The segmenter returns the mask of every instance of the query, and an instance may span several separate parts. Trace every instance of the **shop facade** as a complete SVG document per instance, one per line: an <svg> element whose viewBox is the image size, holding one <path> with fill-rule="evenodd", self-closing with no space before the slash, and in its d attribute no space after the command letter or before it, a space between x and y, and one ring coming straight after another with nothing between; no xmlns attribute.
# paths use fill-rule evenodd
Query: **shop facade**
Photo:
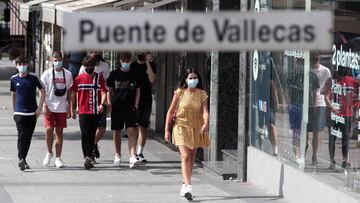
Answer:
<svg viewBox="0 0 360 203"><path fill-rule="evenodd" d="M281 52L268 51L228 52L154 52L157 65L157 82L154 89L154 121L151 126L157 137L162 138L166 113L171 101L173 93L186 69L190 67L197 69L204 79L204 87L209 94L211 147L198 152L197 156L207 172L221 176L225 179L237 178L241 181L247 181L265 188L290 200L306 202L306 194L314 195L305 189L317 192L314 187L320 185L328 189L333 189L338 197L354 197L359 187L359 179L358 175L360 164L358 142L359 113L358 109L359 85L357 85L359 70L359 31L360 3L352 0L226 0L172 1L168 0L158 1L93 1L99 4L83 4L79 1L62 0L50 1L32 1L23 6L23 17L35 34L28 37L29 54L33 56L36 69L39 74L50 65L49 58L53 50L63 50L62 43L64 33L61 16L69 12L102 12L118 10L127 10L155 12L162 10L181 12L187 11L212 12L231 10L258 13L279 10L300 10L306 11L329 10L334 11L333 47L327 52L319 52L320 63L328 74L319 79L314 68L314 56L317 51L299 50L285 50ZM111 50L105 50L103 54L113 69L117 66L117 53ZM344 84L338 79L339 70L346 72L349 83ZM346 165L343 164L342 138L346 136L348 142L343 145L346 156ZM303 177L308 183L317 182L310 187L296 178ZM308 128L316 124L320 126L316 133ZM295 196L296 188L301 185L304 189ZM316 106L320 106L321 112L314 114ZM316 145L318 149L314 160L313 152ZM314 197L323 195L323 188ZM314 136L318 142L312 144ZM330 158L335 151L334 158Z"/></svg>

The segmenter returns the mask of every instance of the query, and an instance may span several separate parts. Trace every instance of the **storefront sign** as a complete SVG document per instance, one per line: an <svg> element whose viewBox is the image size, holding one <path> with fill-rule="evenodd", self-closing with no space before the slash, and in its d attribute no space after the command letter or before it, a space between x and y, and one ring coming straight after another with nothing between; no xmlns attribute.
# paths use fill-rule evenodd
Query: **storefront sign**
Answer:
<svg viewBox="0 0 360 203"><path fill-rule="evenodd" d="M359 63L360 57L358 53L354 52L350 49L347 51L343 50L343 46L341 44L339 50L337 50L336 45L333 45L332 50L333 53L332 58L332 64L336 66L336 68L337 70L339 66L341 66L353 69L359 69Z"/></svg>
<svg viewBox="0 0 360 203"><path fill-rule="evenodd" d="M299 11L277 11L273 12L255 14L251 13L225 12L207 14L203 13L172 13L168 12L146 13L127 12L81 13L73 13L64 15L64 26L65 32L64 47L65 51L91 49L134 50L138 49L173 51L184 50L203 51L208 50L229 51L258 49L265 50L301 49L314 50L330 50L332 38L331 32L333 19L330 11L305 12Z"/></svg>

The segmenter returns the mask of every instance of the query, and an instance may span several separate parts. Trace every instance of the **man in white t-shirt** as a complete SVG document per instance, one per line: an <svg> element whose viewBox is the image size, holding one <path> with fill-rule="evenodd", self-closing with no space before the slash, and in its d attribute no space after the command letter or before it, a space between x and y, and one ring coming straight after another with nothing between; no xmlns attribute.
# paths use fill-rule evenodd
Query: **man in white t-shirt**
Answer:
<svg viewBox="0 0 360 203"><path fill-rule="evenodd" d="M311 114L309 118L308 132L312 132L313 135L312 140L312 147L313 151L312 162L313 165L318 165L317 154L321 141L320 131L325 127L326 117L325 118L326 112L326 104L324 95L320 93L328 79L331 78L331 74L330 70L326 67L320 64L320 56L319 52L314 52L316 53L312 53L310 63L311 63L311 67L310 71L315 74L319 82L320 88L316 90L316 94L313 101L310 102L314 105L309 106Z"/></svg>
<svg viewBox="0 0 360 203"><path fill-rule="evenodd" d="M45 71L44 72L41 77L41 80L44 85L46 93L45 103L43 107L44 115L44 124L46 131L46 136L45 138L47 146L48 151L43 161L43 166L48 166L50 162L54 155L52 151L53 145L53 141L54 127L55 129L56 140L55 143L55 153L56 157L55 161L55 165L58 169L64 167L64 163L60 157L61 155L63 140L63 128L67 128L67 119L70 118L70 98L68 94L68 90L73 82L72 73L63 67L63 58L61 52L54 51L53 55L53 67Z"/></svg>
<svg viewBox="0 0 360 203"><path fill-rule="evenodd" d="M97 127L98 127L96 133L94 144L94 148L92 160L95 161L95 158L99 158L100 157L100 153L98 149L98 143L101 138L102 138L106 131L106 124L107 108L105 105L104 110L101 114L101 117ZM110 73L110 67L108 63L104 60L100 52L95 51L91 51L89 55L96 60L96 65L94 71L95 72L104 77L106 84L106 81ZM85 72L85 67L81 66L79 73L80 74Z"/></svg>

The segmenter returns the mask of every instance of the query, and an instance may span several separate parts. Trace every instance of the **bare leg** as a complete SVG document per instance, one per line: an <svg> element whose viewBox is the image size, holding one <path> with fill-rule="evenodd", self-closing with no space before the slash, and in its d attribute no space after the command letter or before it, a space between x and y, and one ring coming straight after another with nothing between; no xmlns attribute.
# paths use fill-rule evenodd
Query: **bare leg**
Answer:
<svg viewBox="0 0 360 203"><path fill-rule="evenodd" d="M97 144L102 137L103 137L106 131L106 128L104 127L98 127L96 133L95 139L95 143L93 144Z"/></svg>
<svg viewBox="0 0 360 203"><path fill-rule="evenodd" d="M113 134L113 138L115 146L115 152L120 155L121 155L121 131L119 130L114 130Z"/></svg>
<svg viewBox="0 0 360 203"><path fill-rule="evenodd" d="M312 144L313 150L313 159L316 158L317 158L317 153L321 142L321 138L320 133L319 131L314 131L313 134Z"/></svg>
<svg viewBox="0 0 360 203"><path fill-rule="evenodd" d="M196 153L196 151L198 150L195 149L191 150L191 170L190 177L192 177L193 170L195 161Z"/></svg>
<svg viewBox="0 0 360 203"><path fill-rule="evenodd" d="M54 128L52 127L48 128L46 128L46 135L45 140L46 138L47 149L49 153L52 153L53 141L53 134Z"/></svg>
<svg viewBox="0 0 360 203"><path fill-rule="evenodd" d="M146 128L145 128L141 126L139 128L139 133L138 142L137 144L143 147L145 146L146 140L147 139Z"/></svg>
<svg viewBox="0 0 360 203"><path fill-rule="evenodd" d="M278 144L277 146L278 142L278 139L276 125L272 124L270 126L270 132L271 132L269 137L270 139L271 145L272 143L273 153L278 154L278 148L277 150Z"/></svg>
<svg viewBox="0 0 360 203"><path fill-rule="evenodd" d="M138 129L135 127L129 127L131 128L127 128L128 140L128 145L130 157L136 157L135 152L136 154L136 148L138 137Z"/></svg>
<svg viewBox="0 0 360 203"><path fill-rule="evenodd" d="M61 156L63 141L63 128L55 128L56 139L55 143L56 157L60 157Z"/></svg>
<svg viewBox="0 0 360 203"><path fill-rule="evenodd" d="M192 154L193 156L192 150L187 147L183 146L179 146L179 148L181 156L181 166L183 179L183 183L187 185L191 185L191 181L192 167Z"/></svg>

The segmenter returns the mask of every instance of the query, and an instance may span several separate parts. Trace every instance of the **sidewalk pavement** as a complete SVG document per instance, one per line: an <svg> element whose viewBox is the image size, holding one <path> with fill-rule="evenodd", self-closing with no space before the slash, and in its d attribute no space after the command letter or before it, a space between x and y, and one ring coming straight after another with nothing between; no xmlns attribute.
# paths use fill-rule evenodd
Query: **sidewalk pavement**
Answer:
<svg viewBox="0 0 360 203"><path fill-rule="evenodd" d="M123 138L122 149L122 163L120 169L112 166L114 151L111 133L108 126L106 134L99 144L101 156L94 168L88 171L83 168L83 161L78 120L68 120L68 127L64 131L64 140L62 158L67 166L61 170L54 167L54 159L49 167L42 167L42 161L46 152L44 137L44 130L41 117L39 117L28 156L27 161L31 168L23 172L18 169L17 162L17 132L12 116L12 107L9 89L9 81L0 81L0 203L17 202L32 202L36 203L49 202L165 202L187 202L185 198L178 196L181 184L181 174L179 154L153 139L148 140L144 153L149 162L134 170L129 169L127 146L127 139ZM258 189L250 184L233 181L223 181L218 178L204 174L203 169L195 166L192 182L194 197L194 202L263 202L267 201L284 202L284 200L263 190Z"/></svg>

